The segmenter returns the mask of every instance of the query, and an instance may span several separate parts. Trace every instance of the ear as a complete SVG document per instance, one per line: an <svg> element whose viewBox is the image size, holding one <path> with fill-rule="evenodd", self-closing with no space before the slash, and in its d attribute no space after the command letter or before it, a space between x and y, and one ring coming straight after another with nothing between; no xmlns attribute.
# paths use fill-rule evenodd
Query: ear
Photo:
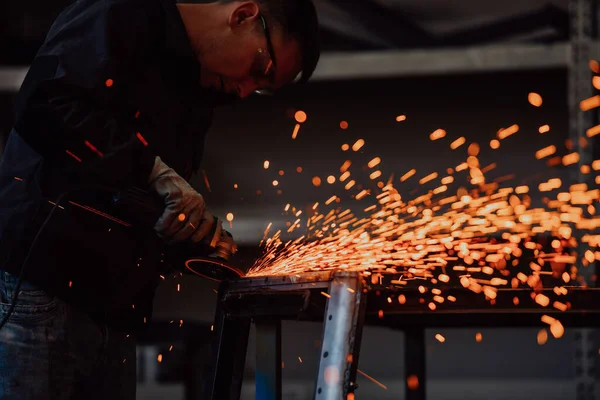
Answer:
<svg viewBox="0 0 600 400"><path fill-rule="evenodd" d="M254 2L248 1L249 2L238 3L231 13L229 20L229 26L233 29L247 23L253 23L258 17L259 13L259 9L258 5Z"/></svg>

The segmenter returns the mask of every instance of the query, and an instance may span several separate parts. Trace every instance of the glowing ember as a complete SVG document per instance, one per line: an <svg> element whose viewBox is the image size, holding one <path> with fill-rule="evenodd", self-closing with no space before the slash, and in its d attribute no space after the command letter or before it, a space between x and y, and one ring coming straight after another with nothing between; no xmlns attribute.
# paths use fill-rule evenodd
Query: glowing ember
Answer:
<svg viewBox="0 0 600 400"><path fill-rule="evenodd" d="M356 143L352 146L352 150L356 152L358 151L364 146L365 142L363 139L360 139L355 142Z"/></svg>
<svg viewBox="0 0 600 400"><path fill-rule="evenodd" d="M437 130L430 134L430 140L432 140L432 141L440 139L446 136L446 131L442 129L437 129Z"/></svg>
<svg viewBox="0 0 600 400"><path fill-rule="evenodd" d="M600 133L600 125L597 125L593 127L588 129L586 133L587 137L591 137L595 136Z"/></svg>
<svg viewBox="0 0 600 400"><path fill-rule="evenodd" d="M396 121L399 122L405 121L407 117L404 115L400 115L396 117Z"/></svg>
<svg viewBox="0 0 600 400"><path fill-rule="evenodd" d="M297 111L294 116L295 120L299 123L303 123L306 122L307 118L307 114L303 111Z"/></svg>
<svg viewBox="0 0 600 400"><path fill-rule="evenodd" d="M297 138L301 125L300 124L296 124L294 128L294 130L292 134L292 138L293 140Z"/></svg>
<svg viewBox="0 0 600 400"><path fill-rule="evenodd" d="M529 103L536 107L541 107L543 101L541 96L537 93L529 93L528 98Z"/></svg>
<svg viewBox="0 0 600 400"><path fill-rule="evenodd" d="M511 127L504 129L502 129L497 133L498 139L502 140L514 134L519 131L519 126L517 125L512 125Z"/></svg>
<svg viewBox="0 0 600 400"><path fill-rule="evenodd" d="M450 148L453 150L455 150L467 142L465 137L460 137L451 143Z"/></svg>
<svg viewBox="0 0 600 400"><path fill-rule="evenodd" d="M545 345L548 339L548 334L546 330L547 329L543 329L539 331L537 337L537 343L540 345Z"/></svg>

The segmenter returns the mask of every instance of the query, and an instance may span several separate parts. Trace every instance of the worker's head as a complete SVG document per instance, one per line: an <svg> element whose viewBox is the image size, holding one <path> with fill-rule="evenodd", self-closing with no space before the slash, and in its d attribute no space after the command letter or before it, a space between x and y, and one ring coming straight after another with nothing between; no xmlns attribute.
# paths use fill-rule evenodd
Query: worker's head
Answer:
<svg viewBox="0 0 600 400"><path fill-rule="evenodd" d="M209 4L179 4L179 8L193 47L197 53L202 68L201 77L201 85L240 96L242 99L259 90L274 91L294 81L305 82L310 78L316 67L320 53L317 15L312 0L220 0Z"/></svg>

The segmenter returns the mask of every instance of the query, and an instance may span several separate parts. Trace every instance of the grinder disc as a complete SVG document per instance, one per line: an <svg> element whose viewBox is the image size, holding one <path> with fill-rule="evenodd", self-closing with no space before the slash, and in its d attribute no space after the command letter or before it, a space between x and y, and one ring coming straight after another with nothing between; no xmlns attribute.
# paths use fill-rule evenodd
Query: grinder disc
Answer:
<svg viewBox="0 0 600 400"><path fill-rule="evenodd" d="M225 280L236 280L244 276L244 273L239 269L229 265L222 260L214 258L194 257L196 258L191 258L185 261L185 266L188 270L201 277L218 282Z"/></svg>

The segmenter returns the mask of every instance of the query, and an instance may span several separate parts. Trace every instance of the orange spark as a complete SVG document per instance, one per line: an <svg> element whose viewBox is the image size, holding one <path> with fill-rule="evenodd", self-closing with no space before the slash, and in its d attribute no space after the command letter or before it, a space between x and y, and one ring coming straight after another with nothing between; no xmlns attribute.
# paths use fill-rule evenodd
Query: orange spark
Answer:
<svg viewBox="0 0 600 400"><path fill-rule="evenodd" d="M300 124L296 124L293 131L292 136L293 141L295 139L296 139L299 132L301 126Z"/></svg>
<svg viewBox="0 0 600 400"><path fill-rule="evenodd" d="M556 146L552 145L550 146L549 146L537 151L536 153L536 157L537 159L541 159L552 155L556 153Z"/></svg>
<svg viewBox="0 0 600 400"><path fill-rule="evenodd" d="M585 112L598 107L600 106L600 95L596 95L592 97L591 97L580 102L580 109Z"/></svg>
<svg viewBox="0 0 600 400"><path fill-rule="evenodd" d="M416 169L412 169L401 177L400 180L402 182L404 182L414 175L416 174Z"/></svg>
<svg viewBox="0 0 600 400"><path fill-rule="evenodd" d="M373 378L362 371L358 369L356 371L379 386L385 390L387 390L387 387L378 381Z"/></svg>
<svg viewBox="0 0 600 400"><path fill-rule="evenodd" d="M543 101L541 96L537 93L531 92L533 93L529 93L528 98L528 100L530 104L536 107L541 107Z"/></svg>
<svg viewBox="0 0 600 400"><path fill-rule="evenodd" d="M378 170L379 171L374 171L374 172L370 174L370 179L373 180L379 178L382 174L382 172Z"/></svg>
<svg viewBox="0 0 600 400"><path fill-rule="evenodd" d="M340 128L344 130L348 129L349 125L347 121L341 121L340 124Z"/></svg>
<svg viewBox="0 0 600 400"><path fill-rule="evenodd" d="M349 169L352 164L353 163L349 160L346 160L342 165L340 168L340 172L343 173L345 173Z"/></svg>
<svg viewBox="0 0 600 400"><path fill-rule="evenodd" d="M502 140L518 132L519 128L519 126L515 124L508 128L500 130L497 135L498 139Z"/></svg>
<svg viewBox="0 0 600 400"><path fill-rule="evenodd" d="M378 165L380 164L381 160L379 157L376 157L373 159L367 164L369 168L373 168Z"/></svg>
<svg viewBox="0 0 600 400"><path fill-rule="evenodd" d="M299 123L303 123L306 122L307 118L307 114L303 111L297 111L294 116L295 120Z"/></svg>
<svg viewBox="0 0 600 400"><path fill-rule="evenodd" d="M545 329L541 329L538 333L537 336L537 342L539 345L543 345L547 343L548 337L547 331Z"/></svg>
<svg viewBox="0 0 600 400"><path fill-rule="evenodd" d="M438 177L438 173L436 172L434 172L421 179L419 182L422 185L426 183L431 181L432 180L437 178Z"/></svg>
<svg viewBox="0 0 600 400"><path fill-rule="evenodd" d="M574 164L579 162L580 158L580 154L575 152L567 155L562 158L562 164L566 166Z"/></svg>
<svg viewBox="0 0 600 400"><path fill-rule="evenodd" d="M547 125L540 126L538 130L540 134L542 134L546 133L550 131L550 126L546 124Z"/></svg>
<svg viewBox="0 0 600 400"><path fill-rule="evenodd" d="M450 148L453 150L455 150L467 142L465 137L461 137L457 139L450 144Z"/></svg>
<svg viewBox="0 0 600 400"><path fill-rule="evenodd" d="M365 142L363 139L359 139L353 144L352 149L352 150L356 152L358 151L364 146Z"/></svg>
<svg viewBox="0 0 600 400"><path fill-rule="evenodd" d="M396 121L399 122L405 121L408 118L404 115L400 115L396 117Z"/></svg>
<svg viewBox="0 0 600 400"><path fill-rule="evenodd" d="M434 141L445 137L446 135L446 131L442 129L438 129L431 133L430 136L430 140Z"/></svg>
<svg viewBox="0 0 600 400"><path fill-rule="evenodd" d="M588 129L586 132L586 134L588 137L592 137L598 135L600 132L600 125L597 125L593 127Z"/></svg>

